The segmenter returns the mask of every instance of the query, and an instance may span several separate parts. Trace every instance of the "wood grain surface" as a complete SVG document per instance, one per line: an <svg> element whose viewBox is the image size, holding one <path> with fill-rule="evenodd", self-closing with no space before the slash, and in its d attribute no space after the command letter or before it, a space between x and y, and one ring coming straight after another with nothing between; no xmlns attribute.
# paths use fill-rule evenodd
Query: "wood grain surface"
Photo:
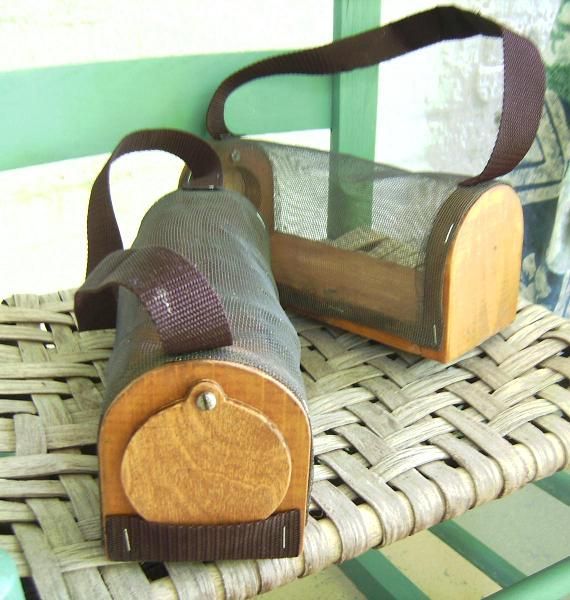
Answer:
<svg viewBox="0 0 570 600"><path fill-rule="evenodd" d="M419 345L405 338L340 318L320 318L334 325L405 351L445 363L454 360L496 333L512 322L516 314L522 254L523 220L521 204L516 192L508 185L498 185L483 193L459 225L457 234L448 255L444 273L443 304L443 318L444 328L441 347L436 349Z"/></svg>
<svg viewBox="0 0 570 600"><path fill-rule="evenodd" d="M471 349L512 322L515 317L519 291L519 283L522 260L523 222L522 206L516 193L509 185L497 185L485 192L470 210L460 225L448 257L445 273L444 296L444 322L447 329L441 354L444 361L450 360Z"/></svg>
<svg viewBox="0 0 570 600"><path fill-rule="evenodd" d="M240 193L247 197L254 205L262 217L268 231L272 232L274 228L274 214L273 205L274 191L273 172L270 160L263 150L257 145L242 141L238 142L232 140L219 142L213 144L220 157L224 175L224 187Z"/></svg>
<svg viewBox="0 0 570 600"><path fill-rule="evenodd" d="M416 323L422 317L424 289L436 283L422 280L413 268L318 241L306 239L273 231L273 183L270 164L262 151L248 143L224 142L220 150L227 186L247 196L258 207L271 233L272 268L278 285L306 294L331 307L327 315L317 307L293 305L289 308L358 334L412 353L443 362L454 360L509 324L515 316L521 263L523 226L521 203L513 189L506 185L497 185L483 193L458 225L446 260L443 289L443 329L439 348L420 345L407 338L353 321L339 307L346 306L373 312L406 323Z"/></svg>
<svg viewBox="0 0 570 600"><path fill-rule="evenodd" d="M194 386L186 399L152 415L135 433L128 444L121 464L121 478L126 495L139 514L148 521L165 523L200 524L238 523L267 518L273 513L282 500L290 483L291 461L286 443L278 428L261 412L237 401L226 398L220 386L211 381L201 381ZM213 394L217 401L215 407L210 410L201 410L197 404L198 397L205 392Z"/></svg>
<svg viewBox="0 0 570 600"><path fill-rule="evenodd" d="M275 511L299 509L301 513L301 523L303 528L306 518L306 513L311 451L311 433L308 417L301 403L288 389L271 377L252 368L236 364L219 361L199 360L169 363L146 373L134 381L112 402L102 420L99 436L99 456L103 519L108 515L132 515L138 514L125 490L121 476L123 458L134 435L154 415L186 398L197 383L205 379L216 382L223 390L227 398L240 403L240 407L251 408L260 413L279 430L290 456L290 484ZM214 469L219 469L222 462L230 460L233 465L245 443L241 432L233 429L233 437L226 435L227 447L223 455L218 456ZM257 446L260 438L256 437L247 452L261 464L251 468L265 470L262 464L266 459L263 445ZM160 463L148 469L165 468L166 456ZM250 500L247 506L254 508L255 500ZM178 493L174 484L169 493ZM252 490L252 496L264 490ZM272 498L279 494L272 490Z"/></svg>
<svg viewBox="0 0 570 600"><path fill-rule="evenodd" d="M415 270L395 263L372 257L363 252L355 252L339 248L320 242L275 232L271 235L272 268L278 285L300 291L317 298L325 304L329 303L377 312L404 322L412 322L417 319L419 304L418 300L421 296ZM325 320L329 317L314 313L314 317Z"/></svg>

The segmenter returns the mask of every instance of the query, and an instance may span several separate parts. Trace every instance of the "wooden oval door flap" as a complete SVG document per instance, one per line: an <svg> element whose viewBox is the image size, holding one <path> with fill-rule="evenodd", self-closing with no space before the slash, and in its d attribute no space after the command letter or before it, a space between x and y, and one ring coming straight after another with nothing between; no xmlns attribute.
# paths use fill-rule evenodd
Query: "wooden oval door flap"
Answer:
<svg viewBox="0 0 570 600"><path fill-rule="evenodd" d="M128 499L140 516L150 522L194 525L227 524L253 521L268 518L283 500L291 481L291 456L284 437L272 421L259 411L236 400L226 397L221 387L214 382L203 380L194 386L186 398L152 415L132 436L123 455L121 466L121 481Z"/></svg>

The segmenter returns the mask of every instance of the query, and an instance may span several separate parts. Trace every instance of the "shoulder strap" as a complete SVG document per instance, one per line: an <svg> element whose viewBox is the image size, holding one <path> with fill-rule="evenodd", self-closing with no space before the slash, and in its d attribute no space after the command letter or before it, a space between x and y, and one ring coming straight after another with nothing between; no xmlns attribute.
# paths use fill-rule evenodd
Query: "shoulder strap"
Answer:
<svg viewBox="0 0 570 600"><path fill-rule="evenodd" d="M110 188L110 170L114 161L120 157L133 152L151 150L161 150L172 154L183 160L191 171L191 189L223 187L223 177L221 164L218 155L207 142L196 136L182 131L168 129L139 130L123 138L109 158L93 184L88 209L87 226L88 248L87 273L89 274L102 259L110 253L123 248L121 237L112 204Z"/></svg>
<svg viewBox="0 0 570 600"><path fill-rule="evenodd" d="M154 322L166 352L170 354L179 354L230 345L232 337L228 321L220 298L196 265L170 249L159 247L122 250L122 242L112 205L109 180L110 168L114 160L128 153L145 150L162 150L173 154L184 160L192 173L188 189L209 189L223 186L221 163L217 154L206 141L180 130L140 130L125 137L119 144L96 179L91 192L88 213L88 256L87 279L75 295L75 311L80 329L95 329L115 327L117 289L122 286L135 294Z"/></svg>
<svg viewBox="0 0 570 600"><path fill-rule="evenodd" d="M132 250L118 250L106 256L89 275L75 296L75 311L80 329L97 329L115 327L117 287L124 287L135 294L150 316L161 339L165 352L172 354L179 354L231 345L232 339L230 328L221 302L217 294L195 264L169 249L161 247L149 247Z"/></svg>
<svg viewBox="0 0 570 600"><path fill-rule="evenodd" d="M544 67L537 48L527 39L492 21L474 13L453 7L438 7L357 35L338 40L328 45L271 57L251 65L235 73L222 82L212 97L207 114L207 129L216 140L231 135L225 123L225 102L232 92L242 85L256 79L278 74L333 74L373 65L444 40L461 39L477 35L502 37L504 56L504 88L501 120L495 145L486 166L480 174L463 181L462 185L472 185L501 176L513 169L523 158L533 142L541 116L545 89Z"/></svg>

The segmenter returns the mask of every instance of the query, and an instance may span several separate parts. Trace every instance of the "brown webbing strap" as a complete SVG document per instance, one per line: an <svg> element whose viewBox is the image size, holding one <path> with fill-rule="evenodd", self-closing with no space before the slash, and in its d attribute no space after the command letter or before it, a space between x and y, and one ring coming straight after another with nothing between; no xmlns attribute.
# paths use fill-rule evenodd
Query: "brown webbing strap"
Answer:
<svg viewBox="0 0 570 600"><path fill-rule="evenodd" d="M504 64L504 85L502 115L494 148L487 164L480 174L464 181L462 185L471 185L497 177L510 171L522 160L534 140L542 111L545 87L544 67L538 50L529 40L479 15L453 7L437 7L384 26L319 47L272 57L253 64L233 74L221 83L211 99L207 115L207 129L216 140L231 135L225 123L225 102L232 92L242 85L255 79L278 74L333 74L373 65L444 40L462 39L479 34L503 38Z"/></svg>
<svg viewBox="0 0 570 600"><path fill-rule="evenodd" d="M223 186L223 180L221 164L217 154L204 140L183 131L160 129L138 131L125 137L113 152L94 183L89 202L87 226L88 240L88 254L87 279L75 295L75 310L80 328L85 330L115 327L117 288L122 285L136 294L156 326L166 352L176 354L229 345L233 342L229 326L220 298L195 265L176 253L165 248L146 248L124 251L111 199L109 178L111 165L118 158L128 153L147 150L162 150L181 158L192 172L191 189L209 189Z"/></svg>
<svg viewBox="0 0 570 600"><path fill-rule="evenodd" d="M129 561L200 561L297 557L302 550L300 532L300 510L293 509L285 512L276 513L265 519L257 521L224 525L186 525L148 522L137 515L107 515L104 524L107 554L112 560Z"/></svg>
<svg viewBox="0 0 570 600"><path fill-rule="evenodd" d="M166 129L137 131L125 137L116 148L96 179L92 188L89 205L87 223L88 247L87 274L89 274L101 260L110 253L123 248L121 237L112 205L109 178L111 165L118 158L132 152L151 150L160 150L173 154L184 161L192 173L192 189L223 187L222 168L217 154L208 143L198 137L182 131Z"/></svg>
<svg viewBox="0 0 570 600"><path fill-rule="evenodd" d="M122 286L135 293L149 314L158 332L166 352L170 354L180 354L230 345L232 341L231 331L219 297L196 266L175 252L164 247L149 247L132 250L118 250L105 257L90 274L75 296L75 311L80 329L94 329L109 328L115 325L115 295L108 292Z"/></svg>

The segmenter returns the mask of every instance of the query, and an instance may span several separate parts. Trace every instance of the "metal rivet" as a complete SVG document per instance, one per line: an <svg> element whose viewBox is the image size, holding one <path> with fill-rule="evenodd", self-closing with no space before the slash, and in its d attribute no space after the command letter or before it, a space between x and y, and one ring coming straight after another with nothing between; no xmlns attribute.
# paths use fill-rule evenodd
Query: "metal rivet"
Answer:
<svg viewBox="0 0 570 600"><path fill-rule="evenodd" d="M241 158L241 156L239 150L235 149L233 149L230 155L231 160L234 162L239 162Z"/></svg>
<svg viewBox="0 0 570 600"><path fill-rule="evenodd" d="M125 527L123 530L123 534L127 552L131 553L131 548L128 530Z"/></svg>
<svg viewBox="0 0 570 600"><path fill-rule="evenodd" d="M200 394L197 398L196 403L197 407L201 410L211 410L215 408L217 403L217 399L215 393L208 391Z"/></svg>

